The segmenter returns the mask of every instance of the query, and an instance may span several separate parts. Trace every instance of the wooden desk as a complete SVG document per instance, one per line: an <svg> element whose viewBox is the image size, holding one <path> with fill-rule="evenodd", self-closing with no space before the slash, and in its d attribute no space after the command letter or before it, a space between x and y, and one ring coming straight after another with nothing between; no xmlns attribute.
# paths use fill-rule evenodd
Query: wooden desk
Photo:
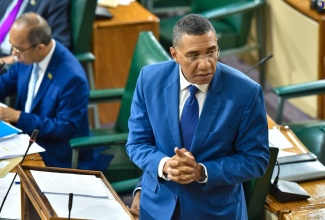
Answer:
<svg viewBox="0 0 325 220"><path fill-rule="evenodd" d="M34 166L41 167L45 167L45 164L40 155L41 154L36 153L36 154L27 155L24 160L22 164L23 165ZM10 171L11 172L16 172L16 168L15 168Z"/></svg>
<svg viewBox="0 0 325 220"><path fill-rule="evenodd" d="M30 154L32 155L27 155L24 160L23 163L23 165L34 166L45 167L45 165L44 161L43 161L41 156L38 154Z"/></svg>
<svg viewBox="0 0 325 220"><path fill-rule="evenodd" d="M159 35L159 19L135 1L126 6L119 6L116 8L107 8L112 13L113 17L112 19L100 20L96 20L93 27L93 33L92 48L96 59L94 63L94 76L96 89L125 87L127 78L135 45L137 41L139 32L144 31L152 31L156 38L158 39ZM112 104L100 104L99 109L100 119L101 123L115 122L119 108L119 103L114 103Z"/></svg>
<svg viewBox="0 0 325 220"><path fill-rule="evenodd" d="M325 179L321 179L323 180L318 180L299 183L299 185L303 188L309 193L311 197L307 200L294 202L281 203L276 200L273 196L269 194L266 200L265 208L269 211L277 216L280 220L285 219L291 219L288 213L292 212L291 216L297 215L301 215L304 213L308 213L317 212L318 208L320 210L325 208L325 203L324 205L325 197ZM293 145L295 148L285 149L287 151L301 153L305 153L309 151L305 147L298 139L291 130L281 129L281 131ZM268 125L271 129L273 126L277 126L275 122L268 116ZM294 218L297 219L302 219L300 218ZM320 217L316 219L321 219Z"/></svg>

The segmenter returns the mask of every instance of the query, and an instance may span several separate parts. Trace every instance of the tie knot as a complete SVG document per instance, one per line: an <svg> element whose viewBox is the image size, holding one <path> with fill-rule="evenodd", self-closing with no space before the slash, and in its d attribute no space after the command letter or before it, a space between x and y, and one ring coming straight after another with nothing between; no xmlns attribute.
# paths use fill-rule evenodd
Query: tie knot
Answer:
<svg viewBox="0 0 325 220"><path fill-rule="evenodd" d="M198 88L196 86L192 85L191 84L188 88L189 92L190 92L190 96L192 97L195 96L198 91Z"/></svg>

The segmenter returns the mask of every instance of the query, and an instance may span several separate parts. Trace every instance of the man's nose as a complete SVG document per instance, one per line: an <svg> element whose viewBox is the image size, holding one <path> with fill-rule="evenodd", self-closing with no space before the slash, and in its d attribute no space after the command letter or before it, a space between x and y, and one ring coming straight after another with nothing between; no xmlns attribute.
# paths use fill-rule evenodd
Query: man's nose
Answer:
<svg viewBox="0 0 325 220"><path fill-rule="evenodd" d="M209 61L206 57L202 57L198 65L198 68L201 69L205 69L211 67L211 63Z"/></svg>

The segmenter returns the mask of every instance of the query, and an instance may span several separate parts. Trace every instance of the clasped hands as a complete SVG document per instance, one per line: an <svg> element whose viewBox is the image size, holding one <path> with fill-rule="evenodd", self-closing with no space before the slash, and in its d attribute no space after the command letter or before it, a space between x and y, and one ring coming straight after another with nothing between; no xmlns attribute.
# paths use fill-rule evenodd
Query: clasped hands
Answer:
<svg viewBox="0 0 325 220"><path fill-rule="evenodd" d="M202 179L202 169L205 169L201 166L203 165L198 164L192 154L187 150L185 148L179 149L176 146L174 149L175 154L171 159L167 160L163 168L163 172L166 177L170 180L176 182L180 184L188 184L194 181L197 181Z"/></svg>
<svg viewBox="0 0 325 220"><path fill-rule="evenodd" d="M9 107L0 107L0 120L12 123L14 123L18 122L19 116L20 118L21 111L19 111Z"/></svg>

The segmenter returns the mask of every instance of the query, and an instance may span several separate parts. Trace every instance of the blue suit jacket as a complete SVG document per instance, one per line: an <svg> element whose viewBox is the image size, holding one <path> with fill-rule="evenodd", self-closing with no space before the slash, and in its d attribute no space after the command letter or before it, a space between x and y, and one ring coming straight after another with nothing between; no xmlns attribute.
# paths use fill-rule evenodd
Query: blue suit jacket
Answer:
<svg viewBox="0 0 325 220"><path fill-rule="evenodd" d="M129 136L126 148L128 154L133 162L143 170L141 198L140 205L140 219L171 219L177 199L179 198L183 219L247 219L247 214L244 195L241 182L254 178L261 177L264 173L268 165L269 156L268 145L268 132L266 114L262 89L259 85L240 72L219 62L214 76L210 84L191 148L192 153L198 163L202 163L207 168L208 180L206 184L194 183L182 185L158 177L158 167L160 160L164 157L173 157L175 146L182 148L179 121L179 90L180 86L179 73L179 65L172 60L144 67L141 71L134 94L129 122Z"/></svg>
<svg viewBox="0 0 325 220"><path fill-rule="evenodd" d="M16 125L19 128L25 133L31 134L34 129L38 129L39 133L36 142L47 150L41 154L47 166L67 167L71 167L71 159L72 151L68 142L70 138L89 135L88 113L87 109L88 104L89 92L88 84L85 72L80 64L67 48L58 42L56 42L56 47L53 54L31 108L31 113L24 112L27 97L28 85L33 65L27 65L20 63L16 63L6 72L0 76L0 98L16 93L17 97L15 109L23 111ZM81 167L87 166L93 155L83 152L81 156Z"/></svg>
<svg viewBox="0 0 325 220"><path fill-rule="evenodd" d="M24 11L25 12L34 12L44 17L47 21L52 30L52 34L53 38L59 41L67 47L70 48L72 39L71 33L70 20L70 0L34 0L35 4L28 3ZM2 18L5 12L5 10L11 1L12 0L0 0L0 18Z"/></svg>

